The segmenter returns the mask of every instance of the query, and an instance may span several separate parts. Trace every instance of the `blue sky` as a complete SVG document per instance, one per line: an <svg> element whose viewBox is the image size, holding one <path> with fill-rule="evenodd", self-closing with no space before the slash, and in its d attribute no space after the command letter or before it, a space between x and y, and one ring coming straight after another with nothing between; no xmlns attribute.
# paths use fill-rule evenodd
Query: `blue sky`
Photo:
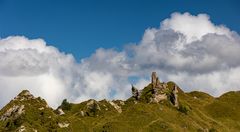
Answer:
<svg viewBox="0 0 240 132"><path fill-rule="evenodd" d="M95 52L96 49L101 47L106 48L115 48L120 51L126 43L136 43L140 41L145 30L150 27L159 27L161 21L169 17L172 12L188 12L194 15L201 13L206 13L211 17L211 21L215 24L223 24L232 30L240 32L240 14L240 2L237 0L223 0L187 1L172 0L168 2L157 0L141 0L123 0L119 1L105 0L100 1L86 0L77 1L77 0L68 1L64 0L12 0L0 0L0 37L3 38L13 35L23 35L29 38L43 38L47 43L56 47L61 51L73 54L77 60L88 56Z"/></svg>

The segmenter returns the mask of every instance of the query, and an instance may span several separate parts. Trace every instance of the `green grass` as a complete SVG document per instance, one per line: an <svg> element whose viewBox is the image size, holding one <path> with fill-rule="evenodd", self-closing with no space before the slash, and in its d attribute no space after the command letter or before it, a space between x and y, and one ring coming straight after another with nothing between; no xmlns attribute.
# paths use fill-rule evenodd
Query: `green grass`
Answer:
<svg viewBox="0 0 240 132"><path fill-rule="evenodd" d="M183 93L179 88L179 102L180 104L178 108L174 107L168 100L162 101L159 103L149 103L149 98L152 97L152 86L151 84L143 89L142 94L138 102L134 98L130 98L123 103L122 105L119 100L113 102L121 107L123 113L118 113L117 111L107 100L95 101L95 104L101 109L93 109L92 107L88 107L87 104L90 100L76 104L65 102L66 109L64 109L65 115L59 115L52 109L46 107L46 102L39 98L21 101L17 100L12 101L0 111L0 116L2 115L10 108L14 105L18 105L23 104L25 107L25 113L17 118L11 118L5 121L0 121L0 131L16 131L21 125L25 126L27 131L33 131L33 129L40 131L99 131L101 132L105 131L109 132L114 131L127 132L152 131L175 132L190 131L203 132L207 130L210 132L234 132L240 131L240 92L229 92L217 98L215 98L203 92L196 91L188 93ZM58 123L66 122L70 124L68 128L59 128ZM168 82L168 88L171 89L175 84L172 82ZM41 107L44 107L44 110L40 110ZM81 116L83 112L85 116ZM86 115L87 112L91 114Z"/></svg>

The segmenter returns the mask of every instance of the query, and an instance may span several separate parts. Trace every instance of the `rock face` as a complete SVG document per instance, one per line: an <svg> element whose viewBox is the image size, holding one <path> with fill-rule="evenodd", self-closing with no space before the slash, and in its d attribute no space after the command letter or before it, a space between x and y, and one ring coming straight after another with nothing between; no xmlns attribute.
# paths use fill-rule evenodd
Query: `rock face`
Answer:
<svg viewBox="0 0 240 132"><path fill-rule="evenodd" d="M162 100L167 100L167 95L165 94L156 94L153 99L152 102L156 102L157 103L161 101Z"/></svg>
<svg viewBox="0 0 240 132"><path fill-rule="evenodd" d="M92 99L87 103L87 108L90 109L92 109L101 110L99 105L98 102Z"/></svg>
<svg viewBox="0 0 240 132"><path fill-rule="evenodd" d="M152 85L153 83L153 88L155 88L157 83L158 78L156 72L152 72L151 79Z"/></svg>
<svg viewBox="0 0 240 132"><path fill-rule="evenodd" d="M152 85L148 86L142 90L139 90L132 86L132 97L136 99L136 100L140 100L141 98L145 98L146 100L146 97L141 97L143 93L144 95L142 96L147 96L147 98L150 98L148 102L158 103L159 102L163 100L168 100L170 97L170 102L176 107L178 107L178 95L177 97L178 90L176 85L170 87L167 83L161 82L160 81L158 77L156 72L152 72L151 79L151 84ZM141 92L145 91L144 92L144 93ZM146 90L147 89L149 90ZM150 95L152 96L149 96Z"/></svg>
<svg viewBox="0 0 240 132"><path fill-rule="evenodd" d="M167 96L164 92L163 94L163 90L167 88L167 84L165 83L161 83L158 77L156 72L152 72L152 78L151 76L152 80L152 85L154 96L152 100L152 102L157 102L157 103L162 100L166 100L167 98Z"/></svg>
<svg viewBox="0 0 240 132"><path fill-rule="evenodd" d="M17 95L14 99L14 100L18 100L21 101L28 100L35 99L33 95L27 90L23 90L22 92Z"/></svg>
<svg viewBox="0 0 240 132"><path fill-rule="evenodd" d="M163 89L166 89L167 88L167 84L165 83L161 83L158 77L157 78L157 73L156 72L152 72L152 74L151 79L153 80L151 80L153 88L153 89L157 90L161 89L159 90Z"/></svg>
<svg viewBox="0 0 240 132"><path fill-rule="evenodd" d="M8 118L12 118L16 119L17 118L23 113L24 113L24 105L15 105L9 109L0 117L0 121L4 121L8 119Z"/></svg>
<svg viewBox="0 0 240 132"><path fill-rule="evenodd" d="M174 96L173 101L173 103L175 107L178 107L179 105L178 101L178 97L177 92L178 94L178 89L176 85L174 85L174 88L172 92L173 92L173 98Z"/></svg>
<svg viewBox="0 0 240 132"><path fill-rule="evenodd" d="M122 111L121 107L114 103L115 102L110 101L108 102L119 112L117 113L122 113Z"/></svg>
<svg viewBox="0 0 240 132"><path fill-rule="evenodd" d="M92 99L91 99L87 102L86 107L86 113L83 114L85 115L86 114L88 116L98 116L98 115L101 110L101 109L98 102Z"/></svg>
<svg viewBox="0 0 240 132"><path fill-rule="evenodd" d="M132 87L132 95L137 101L139 98L139 93L138 89L136 89L133 85Z"/></svg>

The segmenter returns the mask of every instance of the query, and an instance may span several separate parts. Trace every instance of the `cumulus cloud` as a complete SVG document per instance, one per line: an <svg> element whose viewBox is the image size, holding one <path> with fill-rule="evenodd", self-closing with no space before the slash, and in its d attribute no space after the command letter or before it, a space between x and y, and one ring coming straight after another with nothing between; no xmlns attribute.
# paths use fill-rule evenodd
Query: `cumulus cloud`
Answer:
<svg viewBox="0 0 240 132"><path fill-rule="evenodd" d="M186 13L179 15L179 13L173 13L170 19L165 19L161 24L161 28L165 30L171 29L177 32L184 34L188 43L193 41L201 39L203 36L209 33L214 33L220 35L225 35L229 37L231 37L231 33L230 30L222 25L218 26L214 25L209 19L209 16L205 14L200 14L196 16L194 16L188 13Z"/></svg>
<svg viewBox="0 0 240 132"><path fill-rule="evenodd" d="M150 75L152 71L157 71L162 81L174 81L185 91L199 90L207 92L217 97L224 92L232 90L240 90L240 59L237 57L240 56L240 38L237 32L232 31L223 25L216 25L211 22L209 16L205 14L200 14L196 16L186 13L182 14L178 13L173 13L171 17L162 21L159 28L152 28L146 29L141 41L139 43L127 45L122 51L117 51L113 49L97 49L96 52L87 58L83 58L79 64L72 55L61 52L55 47L47 45L45 41L41 39L35 39L31 40L22 36L13 36L6 38L0 40L0 56L1 60L0 67L0 107L5 104L19 92L24 89L29 89L34 95L44 97L52 107L56 107L61 103L62 99L66 98L73 102L77 102L91 98L100 99L106 98L111 99L117 98L124 99L130 96L131 83L140 89L150 81Z"/></svg>
<svg viewBox="0 0 240 132"><path fill-rule="evenodd" d="M239 66L240 68L240 60L237 58L240 54L240 46L239 35L235 32L222 25L215 25L210 21L209 16L205 14L201 14L194 16L187 13L182 14L178 13L173 13L170 18L164 20L161 24L160 28L156 29L156 28L147 29L144 34L142 41L137 45L132 47L132 51L134 52L134 59L138 64L139 69L146 71L150 69L159 71L163 80L172 80L178 83L183 89L188 91L195 90L201 90L209 93L215 96L217 96L229 90L239 90L240 82L239 84L236 76L240 76Z"/></svg>
<svg viewBox="0 0 240 132"><path fill-rule="evenodd" d="M127 90L131 86L128 82L128 78L126 75L126 69L128 69L128 64L123 62L125 62L126 56L124 52L119 53L111 49L98 49L93 55L88 58L82 59L81 63L77 63L72 55L60 52L56 47L48 46L44 40L40 39L29 40L28 38L21 36L13 36L0 40L0 56L1 60L0 67L0 82L1 90L0 94L1 106L7 103L12 98L18 94L21 90L26 89L30 90L34 95L44 97L52 107L57 107L63 99L67 98L71 101L76 102L91 98L99 99L108 98L125 98L129 95Z"/></svg>

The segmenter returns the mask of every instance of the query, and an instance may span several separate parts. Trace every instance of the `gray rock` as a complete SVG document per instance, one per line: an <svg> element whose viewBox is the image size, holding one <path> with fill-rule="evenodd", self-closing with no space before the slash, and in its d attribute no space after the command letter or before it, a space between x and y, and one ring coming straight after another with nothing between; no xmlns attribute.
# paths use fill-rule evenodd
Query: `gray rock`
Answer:
<svg viewBox="0 0 240 132"><path fill-rule="evenodd" d="M114 103L115 102L109 101L108 102L119 112L117 113L122 113L122 111L121 107Z"/></svg>
<svg viewBox="0 0 240 132"><path fill-rule="evenodd" d="M132 96L137 100L138 100L140 95L138 89L136 89L132 84Z"/></svg>
<svg viewBox="0 0 240 132"><path fill-rule="evenodd" d="M58 108L57 111L59 115L64 115L65 114L63 110L60 108Z"/></svg>
<svg viewBox="0 0 240 132"><path fill-rule="evenodd" d="M10 118L14 118L15 119L19 117L23 112L24 114L24 105L18 106L20 105L15 105L9 109L0 117L0 121L4 121Z"/></svg>
<svg viewBox="0 0 240 132"><path fill-rule="evenodd" d="M158 81L157 73L156 72L152 72L151 79L151 81L154 89L156 87L157 79Z"/></svg>
<svg viewBox="0 0 240 132"><path fill-rule="evenodd" d="M177 107L179 106L178 99L178 94L177 96L178 90L178 89L176 85L175 85L172 92L173 92L174 98L174 106Z"/></svg>

